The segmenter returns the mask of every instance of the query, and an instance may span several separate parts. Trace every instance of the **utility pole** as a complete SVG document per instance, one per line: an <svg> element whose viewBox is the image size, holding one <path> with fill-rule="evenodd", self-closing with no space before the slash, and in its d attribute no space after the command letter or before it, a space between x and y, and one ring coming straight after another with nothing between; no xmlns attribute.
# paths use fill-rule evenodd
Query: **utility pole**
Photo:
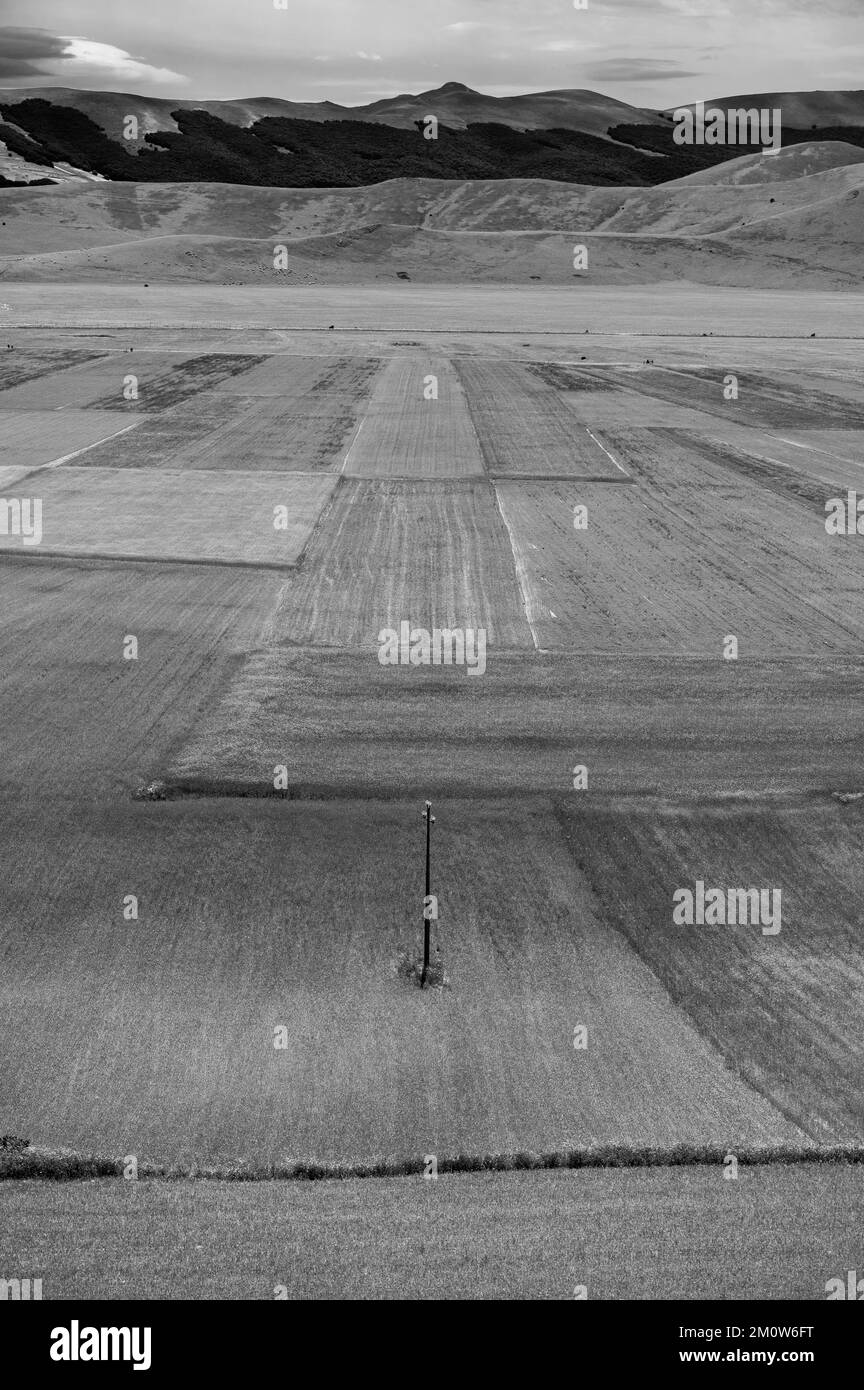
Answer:
<svg viewBox="0 0 864 1390"><path fill-rule="evenodd" d="M425 987L430 961L430 908L429 901L431 894L430 884L431 880L431 826L436 819L431 813L431 802L427 800L422 815L426 822L425 894L424 905L424 952L423 967L421 977L421 987Z"/></svg>

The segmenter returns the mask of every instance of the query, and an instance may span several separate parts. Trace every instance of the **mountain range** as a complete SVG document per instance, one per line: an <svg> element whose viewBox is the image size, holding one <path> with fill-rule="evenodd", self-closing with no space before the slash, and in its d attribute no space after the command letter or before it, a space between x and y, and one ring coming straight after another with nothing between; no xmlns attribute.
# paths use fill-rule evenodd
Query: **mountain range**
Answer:
<svg viewBox="0 0 864 1390"><path fill-rule="evenodd" d="M675 145L670 112L635 107L592 91L564 90L494 98L453 81L436 90L387 98L357 108L259 97L235 101L175 99L61 88L0 89L0 181L14 184L41 181L233 182L274 187L329 187L362 186L395 178L486 179L523 177L612 186L651 186L707 169L739 156L737 148ZM705 105L779 108L783 112L784 144L824 141L864 146L864 91L771 93L715 99ZM425 139L422 124L431 115L438 119L437 139Z"/></svg>
<svg viewBox="0 0 864 1390"><path fill-rule="evenodd" d="M417 94L404 94L352 108L331 102L303 103L264 97L228 101L154 98L134 94L52 87L33 89L0 88L0 103L16 103L35 97L78 111L92 119L110 138L121 140L127 115L136 115L142 134L179 129L171 113L177 110L202 110L234 126L247 127L266 116L320 122L342 120L373 122L407 130L430 113L452 129L462 129L473 123L499 123L519 130L560 128L601 135L612 125L656 122L660 113L637 108L592 91L563 90L501 98L479 93L458 82L448 82L440 88Z"/></svg>
<svg viewBox="0 0 864 1390"><path fill-rule="evenodd" d="M574 266L573 245L587 247L590 284L632 284L670 281L739 286L858 289L864 257L864 92L770 93L714 100L705 105L781 108L784 146L775 154L741 153L740 147L680 147L673 142L671 113L633 108L593 92L551 92L495 99L452 82L437 91L389 98L358 109L263 99L206 103L62 89L0 94L0 280L285 285L393 282L578 284L587 277ZM424 140L421 122L431 114L439 120L438 139ZM139 123L134 141L123 138L129 116Z"/></svg>

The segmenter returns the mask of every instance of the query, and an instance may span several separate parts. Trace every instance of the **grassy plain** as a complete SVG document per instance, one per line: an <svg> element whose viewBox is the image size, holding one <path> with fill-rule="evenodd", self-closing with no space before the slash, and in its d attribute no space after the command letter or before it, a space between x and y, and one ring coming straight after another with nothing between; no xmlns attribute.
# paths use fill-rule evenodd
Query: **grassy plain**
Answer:
<svg viewBox="0 0 864 1390"><path fill-rule="evenodd" d="M500 333L517 340L528 335L561 336L572 350L585 351L581 337L625 334L647 342L673 334L689 344L701 336L720 335L727 339L796 339L795 349L809 351L801 342L814 332L824 341L812 344L814 361L833 339L855 339L860 335L862 292L849 288L840 293L819 290L714 288L690 284L594 286L584 280L563 293L558 286L377 284L373 285L303 285L101 284L96 295L91 285L76 283L74 275L56 284L16 283L11 276L4 280L3 295L10 307L3 322L16 329L50 327L122 329L184 330L186 340L213 326L234 340L238 327L286 330L397 330L411 334L456 330L464 334ZM620 345L623 361L632 362L634 343Z"/></svg>

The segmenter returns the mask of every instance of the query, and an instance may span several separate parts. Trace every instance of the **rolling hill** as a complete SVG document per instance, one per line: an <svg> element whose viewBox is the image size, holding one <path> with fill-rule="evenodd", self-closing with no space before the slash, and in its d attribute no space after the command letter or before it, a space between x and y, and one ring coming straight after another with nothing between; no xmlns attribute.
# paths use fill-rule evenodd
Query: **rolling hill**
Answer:
<svg viewBox="0 0 864 1390"><path fill-rule="evenodd" d="M858 282L864 240L864 153L854 147L815 144L772 156L748 155L712 172L655 187L595 187L544 180L473 180L399 179L359 188L281 189L198 183L178 184L87 183L48 188L8 189L0 193L0 277L12 280L137 280L168 283L198 280L220 284L369 283L401 276L428 283L459 281L574 283L648 283L669 278L730 285L842 285ZM573 245L589 247L589 271L581 274L573 270ZM274 248L284 246L283 268L274 270Z"/></svg>
<svg viewBox="0 0 864 1390"><path fill-rule="evenodd" d="M735 185L789 181L864 162L864 148L842 142L816 141L784 147L769 158L747 155L728 161L721 165L699 171L670 182L669 186L731 184Z"/></svg>

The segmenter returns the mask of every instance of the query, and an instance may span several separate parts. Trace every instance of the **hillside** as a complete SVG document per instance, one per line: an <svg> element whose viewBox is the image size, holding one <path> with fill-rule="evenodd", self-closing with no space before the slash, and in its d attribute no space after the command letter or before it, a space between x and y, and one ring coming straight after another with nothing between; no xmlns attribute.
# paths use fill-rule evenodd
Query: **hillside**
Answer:
<svg viewBox="0 0 864 1390"><path fill-rule="evenodd" d="M769 157L763 158L746 155L712 168L698 171L672 182L677 186L690 185L742 184L780 182L785 182L864 162L864 147L840 142L818 141L784 147Z"/></svg>
<svg viewBox="0 0 864 1390"><path fill-rule="evenodd" d="M362 187L395 179L487 180L517 178L612 187L657 185L739 160L741 146L676 145L670 117L630 107L592 91L561 91L496 99L450 82L437 91L401 96L358 108L265 99L226 103L144 99L133 95L46 88L34 93L0 89L0 180L6 185L49 179L64 182L104 178L116 182L181 182L228 183L280 188ZM855 116L854 102L826 101L823 124L793 125L784 110L783 146L823 144L864 149L864 124L835 124ZM817 109L791 100L789 110L803 119ZM431 139L423 121L433 114L439 123Z"/></svg>
<svg viewBox="0 0 864 1390"><path fill-rule="evenodd" d="M371 120L306 120L266 115L244 128L203 110L174 109L176 129L142 133L136 142L108 136L87 114L34 97L16 104L0 100L0 137L8 153L48 176L58 164L117 181L173 182L178 181L224 182L279 187L360 186L393 178L422 177L476 179L515 176L606 184L651 184L704 165L705 157L691 152L642 150L574 129L519 130L502 123L477 122L455 128L441 122L433 138L426 139L421 127L410 122L406 129Z"/></svg>
<svg viewBox="0 0 864 1390"><path fill-rule="evenodd" d="M706 100L705 107L777 109L782 111L783 124L792 127L817 127L821 128L841 126L864 127L864 90L846 91L774 92L720 97ZM669 108L666 114L671 115L675 108ZM695 103L682 103L692 108Z"/></svg>
<svg viewBox="0 0 864 1390"><path fill-rule="evenodd" d="M0 275L11 280L126 280L228 283L367 283L403 275L427 283L472 280L523 283L533 278L547 283L642 283L670 279L733 285L828 287L858 282L864 241L864 160L839 164L849 150L814 146L799 160L791 150L769 159L755 154L736 161L728 182L707 183L691 178L653 188L601 188L538 180L395 180L360 188L301 189L249 188L217 184L85 184L0 191ZM579 241L589 247L589 271L581 276L572 269L572 247ZM286 246L286 268L274 270L274 247ZM801 166L821 171L799 177Z"/></svg>

